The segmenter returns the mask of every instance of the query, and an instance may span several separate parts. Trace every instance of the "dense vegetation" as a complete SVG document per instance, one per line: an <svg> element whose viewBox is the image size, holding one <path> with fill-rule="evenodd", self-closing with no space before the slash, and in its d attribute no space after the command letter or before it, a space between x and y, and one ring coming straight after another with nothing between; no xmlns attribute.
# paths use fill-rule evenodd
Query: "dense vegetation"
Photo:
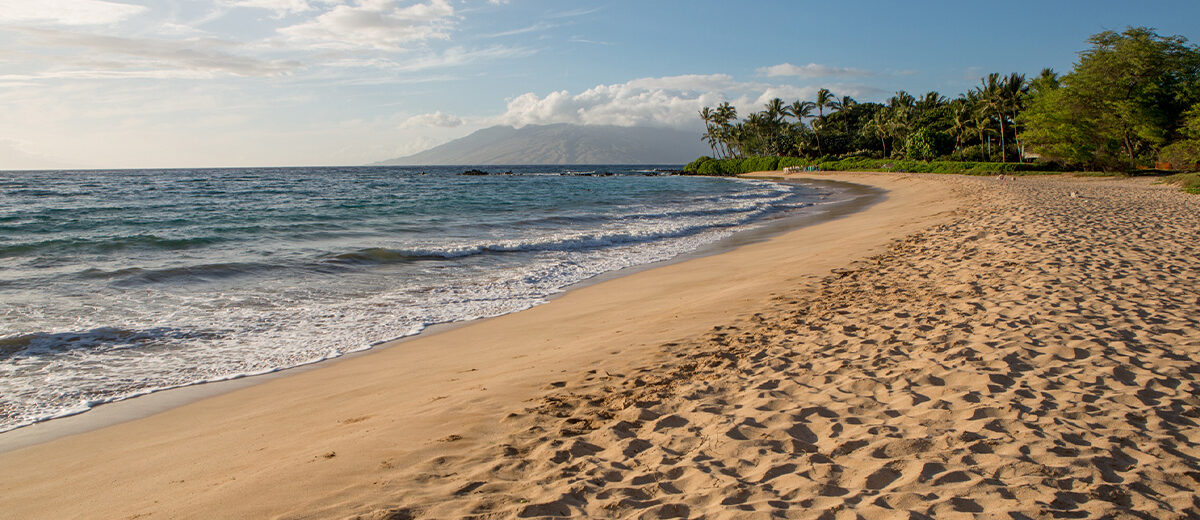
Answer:
<svg viewBox="0 0 1200 520"><path fill-rule="evenodd" d="M1200 194L1200 173L1193 172L1191 173L1180 173L1169 176L1165 178L1164 182L1177 185L1184 191L1194 194Z"/></svg>
<svg viewBox="0 0 1200 520"><path fill-rule="evenodd" d="M813 101L772 99L762 110L739 120L735 107L726 102L699 112L706 125L705 139L717 159L704 157L686 166L685 171L716 176L792 166L843 169L962 173L1014 173L1076 169L1121 171L1168 162L1176 169L1198 169L1200 164L1200 50L1181 36L1161 36L1146 28L1130 28L1121 33L1109 31L1092 36L1072 71L1062 76L1047 68L1031 79L1020 73L987 75L978 86L951 100L934 91L917 97L901 90L884 103L862 103L820 88Z"/></svg>
<svg viewBox="0 0 1200 520"><path fill-rule="evenodd" d="M704 175L728 176L760 171L780 170L786 167L812 168L823 171L879 171L925 173L949 173L973 175L986 175L999 174L1022 175L1053 172L1054 165L1043 163L1009 163L958 161L928 161L897 159L879 159L857 156L843 158L825 157L821 158L764 156L716 159L708 157L702 157L684 167L684 171Z"/></svg>

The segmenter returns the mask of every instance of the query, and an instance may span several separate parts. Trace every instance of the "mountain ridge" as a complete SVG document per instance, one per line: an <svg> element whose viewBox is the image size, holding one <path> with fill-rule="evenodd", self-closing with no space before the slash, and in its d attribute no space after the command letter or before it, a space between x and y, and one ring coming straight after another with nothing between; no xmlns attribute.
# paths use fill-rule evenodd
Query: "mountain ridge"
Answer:
<svg viewBox="0 0 1200 520"><path fill-rule="evenodd" d="M520 128L499 125L482 129L460 138L412 155L385 160L373 164L414 166L421 165L628 164L684 164L711 151L700 141L701 133L655 127L624 127L604 125L580 125L560 123L547 125L527 125Z"/></svg>

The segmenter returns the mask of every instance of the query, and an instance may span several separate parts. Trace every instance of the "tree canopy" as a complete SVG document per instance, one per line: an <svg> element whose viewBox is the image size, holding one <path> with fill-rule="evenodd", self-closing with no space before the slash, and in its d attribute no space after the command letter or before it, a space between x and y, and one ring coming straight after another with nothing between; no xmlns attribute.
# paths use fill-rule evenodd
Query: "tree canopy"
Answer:
<svg viewBox="0 0 1200 520"><path fill-rule="evenodd" d="M1033 148L1047 158L1068 163L1109 168L1131 166L1153 160L1168 143L1181 137L1185 113L1200 100L1200 51L1181 36L1161 36L1146 28L1131 28L1121 33L1106 31L1089 38L1090 47L1080 53L1079 63L1056 83L1048 82L1040 88L1024 118L1027 128L1025 138Z"/></svg>
<svg viewBox="0 0 1200 520"><path fill-rule="evenodd" d="M984 75L978 86L951 99L933 91L917 96L901 90L882 103L860 102L821 87L812 100L785 101L776 97L740 121L730 103L700 111L706 125L705 139L718 157L770 156L844 159L853 157L928 160L1023 162L1039 158L1066 166L1111 169L1153 164L1157 159L1194 164L1200 160L1200 51L1181 36L1160 36L1151 29L1138 27L1119 33L1108 31L1091 36L1072 71L1062 76L1047 68L1032 78L1020 73Z"/></svg>

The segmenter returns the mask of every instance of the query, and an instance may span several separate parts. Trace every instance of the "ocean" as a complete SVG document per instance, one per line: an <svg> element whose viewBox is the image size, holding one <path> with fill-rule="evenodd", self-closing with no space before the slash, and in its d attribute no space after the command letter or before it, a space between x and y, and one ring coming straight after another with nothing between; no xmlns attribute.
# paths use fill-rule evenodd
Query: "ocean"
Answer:
<svg viewBox="0 0 1200 520"><path fill-rule="evenodd" d="M266 373L325 360L413 334L430 325L494 316L530 308L572 285L606 272L667 260L709 246L743 230L838 199L837 189L766 181L662 175L651 166L485 167L512 175L464 176L462 167L382 167L0 172L0 431L84 411L96 405L164 389Z"/></svg>

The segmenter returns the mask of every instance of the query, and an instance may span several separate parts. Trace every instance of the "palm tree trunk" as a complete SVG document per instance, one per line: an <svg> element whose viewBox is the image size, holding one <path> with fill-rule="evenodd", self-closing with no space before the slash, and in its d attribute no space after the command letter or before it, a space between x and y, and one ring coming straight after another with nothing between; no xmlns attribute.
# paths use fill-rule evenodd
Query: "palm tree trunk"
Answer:
<svg viewBox="0 0 1200 520"><path fill-rule="evenodd" d="M1004 163L1006 162L1006 140L1004 122L1004 118L1002 113L998 112L998 116L1000 127L1000 148L1001 162Z"/></svg>
<svg viewBox="0 0 1200 520"><path fill-rule="evenodd" d="M1017 118L1018 114L1016 110L1014 110L1013 115L1013 124L1014 138L1018 147L1019 156L1018 158L1018 162L1024 162L1025 157L1023 145L1022 141L1019 136L1019 131L1017 125Z"/></svg>

